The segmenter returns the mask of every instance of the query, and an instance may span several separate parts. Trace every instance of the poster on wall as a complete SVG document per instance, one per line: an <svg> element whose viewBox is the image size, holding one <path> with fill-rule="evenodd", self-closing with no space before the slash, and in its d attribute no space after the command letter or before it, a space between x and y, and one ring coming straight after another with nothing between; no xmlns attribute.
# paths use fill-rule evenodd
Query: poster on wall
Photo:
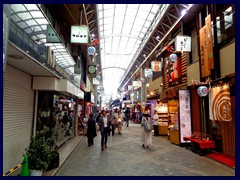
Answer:
<svg viewBox="0 0 240 180"><path fill-rule="evenodd" d="M174 61L173 61L168 58L165 59L164 65L164 69L166 77L169 82L176 82L180 80L182 76L181 58L182 57L176 57L178 58Z"/></svg>
<svg viewBox="0 0 240 180"><path fill-rule="evenodd" d="M180 119L179 123L180 127L180 139L181 143L185 143L185 140L184 142L183 137L190 137L192 135L191 128L191 121L190 104L190 95L189 90L179 90L179 101Z"/></svg>
<svg viewBox="0 0 240 180"><path fill-rule="evenodd" d="M209 93L209 113L210 117L208 117L212 120L226 121L230 121L232 120L231 107L230 94L229 85L227 84L225 85L224 85L216 87L212 87Z"/></svg>

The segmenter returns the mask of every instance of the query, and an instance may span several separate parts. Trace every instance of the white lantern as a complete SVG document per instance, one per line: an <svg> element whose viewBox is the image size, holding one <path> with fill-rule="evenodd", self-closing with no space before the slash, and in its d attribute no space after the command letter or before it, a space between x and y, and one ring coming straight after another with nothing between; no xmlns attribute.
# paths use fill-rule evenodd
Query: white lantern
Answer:
<svg viewBox="0 0 240 180"><path fill-rule="evenodd" d="M88 48L88 55L91 55L89 56L93 55L92 56L95 55L96 51L95 47L91 46L89 47Z"/></svg>
<svg viewBox="0 0 240 180"><path fill-rule="evenodd" d="M99 75L97 75L96 78L99 82L101 80L101 76Z"/></svg>
<svg viewBox="0 0 240 180"><path fill-rule="evenodd" d="M141 79L142 84L143 83L147 81L146 80L143 76Z"/></svg>
<svg viewBox="0 0 240 180"><path fill-rule="evenodd" d="M197 90L198 94L200 97L204 97L208 95L208 88L205 86L200 86Z"/></svg>

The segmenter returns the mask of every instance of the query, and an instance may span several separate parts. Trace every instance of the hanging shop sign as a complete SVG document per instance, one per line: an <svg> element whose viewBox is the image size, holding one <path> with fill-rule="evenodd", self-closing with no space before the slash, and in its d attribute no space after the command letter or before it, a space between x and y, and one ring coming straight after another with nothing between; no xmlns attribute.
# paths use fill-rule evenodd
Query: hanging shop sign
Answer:
<svg viewBox="0 0 240 180"><path fill-rule="evenodd" d="M191 121L190 104L190 95L189 90L179 90L179 109L180 117L179 121L180 129L180 139L181 143L185 143L183 137L191 137L192 133L191 128Z"/></svg>
<svg viewBox="0 0 240 180"><path fill-rule="evenodd" d="M200 97L204 97L207 96L208 92L208 88L205 86L200 86L197 90L198 94Z"/></svg>
<svg viewBox="0 0 240 180"><path fill-rule="evenodd" d="M162 68L161 61L152 61L151 64L151 70L155 72L161 71Z"/></svg>
<svg viewBox="0 0 240 180"><path fill-rule="evenodd" d="M213 60L214 62L213 55L213 37L211 21L211 14L209 14L205 19L206 32L207 36L207 54L209 66L209 69L214 69L214 64Z"/></svg>
<svg viewBox="0 0 240 180"><path fill-rule="evenodd" d="M46 42L49 43L60 43L61 42L57 35L53 29L50 25L47 25L47 29Z"/></svg>
<svg viewBox="0 0 240 180"><path fill-rule="evenodd" d="M88 70L88 74L95 74L96 72L96 65L88 65L87 70Z"/></svg>
<svg viewBox="0 0 240 180"><path fill-rule="evenodd" d="M96 51L95 47L91 46L87 48L89 49L86 51L88 51L88 55L93 56L95 55Z"/></svg>
<svg viewBox="0 0 240 180"><path fill-rule="evenodd" d="M48 50L47 57L47 62L46 63L52 67L54 69L55 69L56 61L56 55L54 51L52 50L50 46L48 46L47 49Z"/></svg>
<svg viewBox="0 0 240 180"><path fill-rule="evenodd" d="M182 52L191 52L191 37L189 36L176 36L175 41L175 51Z"/></svg>
<svg viewBox="0 0 240 180"><path fill-rule="evenodd" d="M101 83L96 79L98 78L93 78L93 84L95 85L99 85Z"/></svg>
<svg viewBox="0 0 240 180"><path fill-rule="evenodd" d="M176 93L175 89L173 87L171 88L166 89L163 91L165 99L171 99L177 96Z"/></svg>
<svg viewBox="0 0 240 180"><path fill-rule="evenodd" d="M206 26L204 26L200 29L199 30L200 46L200 54L201 70L201 77L206 77L210 75L211 74L209 66L208 55L208 50L207 52L208 46L208 40Z"/></svg>
<svg viewBox="0 0 240 180"><path fill-rule="evenodd" d="M71 43L82 44L88 44L89 37L88 34L89 30L88 26L84 25L78 26L80 25L75 25L71 26L71 36L70 41Z"/></svg>
<svg viewBox="0 0 240 180"><path fill-rule="evenodd" d="M132 81L132 86L134 87L138 87L138 81Z"/></svg>
<svg viewBox="0 0 240 180"><path fill-rule="evenodd" d="M230 92L229 85L227 84L225 85L214 87L212 87L209 93L209 113L210 117L208 117L212 120L229 121L231 121L232 120L231 107Z"/></svg>
<svg viewBox="0 0 240 180"><path fill-rule="evenodd" d="M152 70L147 68L145 69L144 70L144 76L148 78L149 75L148 74L152 72Z"/></svg>

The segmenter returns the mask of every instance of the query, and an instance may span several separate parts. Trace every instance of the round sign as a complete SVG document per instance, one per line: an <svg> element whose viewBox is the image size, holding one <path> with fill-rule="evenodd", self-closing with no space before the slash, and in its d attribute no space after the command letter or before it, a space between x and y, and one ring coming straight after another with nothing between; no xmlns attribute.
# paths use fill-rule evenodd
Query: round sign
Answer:
<svg viewBox="0 0 240 180"><path fill-rule="evenodd" d="M46 46L44 44L40 44L39 46L38 44L38 51L40 55L43 55L46 51Z"/></svg>
<svg viewBox="0 0 240 180"><path fill-rule="evenodd" d="M94 55L96 51L95 47L91 46L89 47L88 48L88 54L90 55Z"/></svg>
<svg viewBox="0 0 240 180"><path fill-rule="evenodd" d="M95 73L96 69L95 70L95 66L91 65L88 67L89 74L90 72L91 74Z"/></svg>
<svg viewBox="0 0 240 180"><path fill-rule="evenodd" d="M171 61L176 61L177 59L177 55L175 54L170 54L170 56L169 57Z"/></svg>
<svg viewBox="0 0 240 180"><path fill-rule="evenodd" d="M207 96L208 92L208 88L205 86L200 86L197 90L198 94L200 97L204 97Z"/></svg>

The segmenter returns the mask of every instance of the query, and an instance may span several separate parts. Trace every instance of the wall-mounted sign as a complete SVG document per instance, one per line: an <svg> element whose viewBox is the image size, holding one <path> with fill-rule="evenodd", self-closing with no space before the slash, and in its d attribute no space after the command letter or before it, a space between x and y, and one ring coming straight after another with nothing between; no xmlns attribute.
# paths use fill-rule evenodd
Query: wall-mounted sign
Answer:
<svg viewBox="0 0 240 180"><path fill-rule="evenodd" d="M89 74L95 74L96 72L96 65L88 65L88 68L87 69Z"/></svg>
<svg viewBox="0 0 240 180"><path fill-rule="evenodd" d="M138 87L138 81L132 81L132 86L134 87Z"/></svg>
<svg viewBox="0 0 240 180"><path fill-rule="evenodd" d="M179 107L180 117L179 121L180 131L180 139L181 143L185 143L185 140L184 142L183 137L191 137L192 134L191 129L191 121L190 104L190 95L189 90L179 90Z"/></svg>
<svg viewBox="0 0 240 180"><path fill-rule="evenodd" d="M93 78L93 84L95 85L99 85L101 83L95 78Z"/></svg>
<svg viewBox="0 0 240 180"><path fill-rule="evenodd" d="M152 61L151 64L151 70L155 72L161 71L162 67L161 65L161 61Z"/></svg>
<svg viewBox="0 0 240 180"><path fill-rule="evenodd" d="M88 33L89 35L89 31L88 26L84 25L78 26L80 25L74 25L72 26L71 27L71 36L70 41L71 43L84 44L88 44L89 37Z"/></svg>
<svg viewBox="0 0 240 180"><path fill-rule="evenodd" d="M185 52L191 52L191 37L189 36L176 36L175 41L175 49L176 51Z"/></svg>
<svg viewBox="0 0 240 180"><path fill-rule="evenodd" d="M91 46L89 47L88 48L88 55L93 56L95 55L96 51L95 47Z"/></svg>
<svg viewBox="0 0 240 180"><path fill-rule="evenodd" d="M49 43L60 43L61 42L57 35L50 25L47 25L47 29L46 42Z"/></svg>

